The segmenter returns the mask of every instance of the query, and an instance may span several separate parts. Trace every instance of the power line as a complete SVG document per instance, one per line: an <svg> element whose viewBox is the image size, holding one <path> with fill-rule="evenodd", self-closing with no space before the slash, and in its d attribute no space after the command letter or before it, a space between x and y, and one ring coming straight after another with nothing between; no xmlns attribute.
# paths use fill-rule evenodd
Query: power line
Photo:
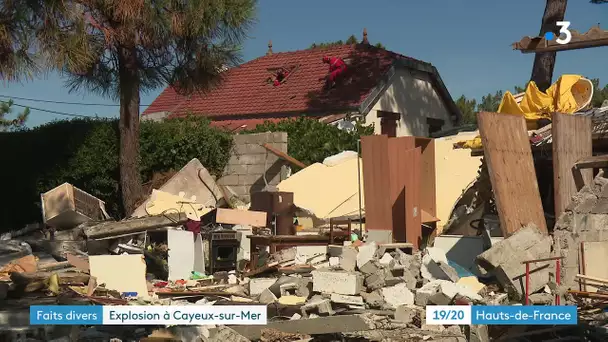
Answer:
<svg viewBox="0 0 608 342"><path fill-rule="evenodd" d="M12 96L0 95L0 97L5 98L17 99L20 100L45 103L61 104L70 105L93 106L119 107L121 105L119 104L113 104L91 103L84 103L74 102L56 101L52 100L36 99L28 98ZM140 104L140 107L150 106L148 104Z"/></svg>
<svg viewBox="0 0 608 342"><path fill-rule="evenodd" d="M13 106L15 106L23 108L29 108L30 110L34 110L53 114L67 116L71 117L90 118L98 118L98 116L84 115L65 112L51 110L43 109L29 106L19 105L21 104L12 103ZM0 102L4 103L8 103L8 102L1 100L0 101Z"/></svg>

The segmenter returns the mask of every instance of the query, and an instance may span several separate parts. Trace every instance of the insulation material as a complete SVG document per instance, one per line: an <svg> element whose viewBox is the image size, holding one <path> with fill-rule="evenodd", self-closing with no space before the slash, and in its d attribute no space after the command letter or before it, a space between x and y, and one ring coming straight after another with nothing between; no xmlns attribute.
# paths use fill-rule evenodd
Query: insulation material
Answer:
<svg viewBox="0 0 608 342"><path fill-rule="evenodd" d="M278 190L282 192L294 192L294 205L306 211L320 219L328 219L334 217L357 216L359 212L359 198L358 193L359 189L358 172L358 158L344 158L347 159L333 166L317 163L311 165L295 174L277 185ZM361 187L363 187L363 176L361 172ZM338 158L332 161L338 162Z"/></svg>
<svg viewBox="0 0 608 342"><path fill-rule="evenodd" d="M183 192L180 197L169 193L154 189L150 198L146 205L145 210L148 216L152 216L161 215L165 213L177 213L175 212L184 213L189 220L200 221L200 217L211 211L212 208L208 208L192 199L183 198Z"/></svg>
<svg viewBox="0 0 608 342"><path fill-rule="evenodd" d="M603 262L597 262L600 260L608 260L608 241L602 241L600 242L583 242L582 246L584 255L584 275L587 276L603 279L608 279L608 270ZM597 292L598 288L588 284L598 284L597 282L589 281L587 285L585 285L584 290L591 292Z"/></svg>
<svg viewBox="0 0 608 342"><path fill-rule="evenodd" d="M89 256L90 274L92 277L96 277L98 284L105 284L106 289L114 290L120 292L136 292L138 297L148 297L148 292L146 280L146 265L143 254L134 254L132 255L105 255Z"/></svg>

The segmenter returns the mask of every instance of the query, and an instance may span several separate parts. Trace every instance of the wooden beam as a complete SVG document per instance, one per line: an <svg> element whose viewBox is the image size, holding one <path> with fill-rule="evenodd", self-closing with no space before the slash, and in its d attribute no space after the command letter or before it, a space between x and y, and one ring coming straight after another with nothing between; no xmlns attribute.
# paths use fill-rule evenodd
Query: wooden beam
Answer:
<svg viewBox="0 0 608 342"><path fill-rule="evenodd" d="M575 163L574 168L578 170L584 169L597 168L608 168L608 155L602 155L598 156L593 156L582 158Z"/></svg>
<svg viewBox="0 0 608 342"><path fill-rule="evenodd" d="M266 143L261 145L263 147L280 158L298 167L302 168L306 168L308 166L307 165L301 162L285 153Z"/></svg>
<svg viewBox="0 0 608 342"><path fill-rule="evenodd" d="M558 217L563 212L570 202L572 197L580 190L579 187L581 183L589 183L592 179L592 174L587 171L581 173L573 173L573 167L578 160L592 156L592 141L591 137L592 125L591 119L586 116L555 113L552 116L552 152L554 192L554 202L555 216Z"/></svg>
<svg viewBox="0 0 608 342"><path fill-rule="evenodd" d="M524 116L482 112L477 115L485 157L498 211L502 231L505 238L531 223L536 225L541 231L547 234L547 227L537 182L536 174Z"/></svg>
<svg viewBox="0 0 608 342"><path fill-rule="evenodd" d="M172 213L170 214L132 219L114 222L116 221L103 222L84 228L85 235L90 239L95 239L113 236L118 236L133 233L137 233L155 229L168 226L179 226L184 224L188 220L186 216Z"/></svg>
<svg viewBox="0 0 608 342"><path fill-rule="evenodd" d="M571 41L567 44L559 44L556 39L548 40L543 37L524 37L518 42L512 44L514 50L519 50L523 53L533 53L552 52L583 49L604 46L608 46L608 31L602 29L598 26L590 28L586 33L580 33L575 30L571 30Z"/></svg>

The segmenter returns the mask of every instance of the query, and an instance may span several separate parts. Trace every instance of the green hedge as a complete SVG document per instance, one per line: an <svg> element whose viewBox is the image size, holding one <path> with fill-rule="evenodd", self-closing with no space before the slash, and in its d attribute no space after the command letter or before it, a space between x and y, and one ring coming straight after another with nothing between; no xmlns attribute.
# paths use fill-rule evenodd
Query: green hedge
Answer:
<svg viewBox="0 0 608 342"><path fill-rule="evenodd" d="M105 201L108 212L116 218L122 217L119 183L118 156L119 141L118 122L113 120L76 119L52 122L34 129L0 134L0 144L3 150L0 177L4 182L0 195L0 231L20 228L29 223L41 221L40 194L67 181ZM229 159L233 141L230 133L211 128L207 119L198 117L182 118L161 123L146 121L141 123L141 167L142 179L145 183L156 173L178 170L195 156L212 174L220 175ZM359 126L351 133L340 130L336 127L301 117L295 120L287 120L277 123L265 123L246 133L274 131L288 132L288 154L307 164L321 161L327 157L345 150L356 150L359 136L373 134L373 128Z"/></svg>
<svg viewBox="0 0 608 342"><path fill-rule="evenodd" d="M271 131L280 131L288 133L288 154L294 158L304 163L309 165L316 162L321 162L327 157L341 152L346 150L357 151L357 142L360 136L375 134L373 126L364 126L358 123L353 132L342 131L335 126L322 123L317 120L311 119L304 117L300 117L296 119L284 120L277 123L266 122L265 124L259 125L247 133L255 133Z"/></svg>
<svg viewBox="0 0 608 342"><path fill-rule="evenodd" d="M30 130L0 134L0 144L3 150L0 176L4 181L3 187L0 191L0 230L21 228L24 224L41 221L40 194L64 182L69 182L105 201L110 215L117 217L122 217L119 187L118 152L119 148L118 122L114 120L75 119L68 121L55 121ZM193 158L198 158L212 174L220 175L228 160L232 143L232 135L209 127L208 120L201 118L188 118L173 120L163 123L146 121L141 123L141 169L143 181L149 180L154 173L178 170Z"/></svg>

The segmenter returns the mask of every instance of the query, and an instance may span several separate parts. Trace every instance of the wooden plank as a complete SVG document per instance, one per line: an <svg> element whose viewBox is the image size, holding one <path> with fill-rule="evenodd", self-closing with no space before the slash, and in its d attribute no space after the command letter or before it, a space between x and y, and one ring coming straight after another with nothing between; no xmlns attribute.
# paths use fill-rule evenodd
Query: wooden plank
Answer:
<svg viewBox="0 0 608 342"><path fill-rule="evenodd" d="M563 212L570 202L573 195L578 192L575 180L575 175L573 178L573 168L576 162L583 158L592 157L592 123L590 118L586 116L555 113L552 116L552 139L554 195L554 200L555 216L558 217ZM585 170L580 173L578 183L583 182L589 184L592 180L592 170Z"/></svg>
<svg viewBox="0 0 608 342"><path fill-rule="evenodd" d="M97 239L107 237L112 237L142 232L159 228L170 226L179 226L185 223L188 218L183 214L168 213L164 215L143 217L115 222L113 221L102 222L98 224L92 225L84 228L85 235L90 239Z"/></svg>
<svg viewBox="0 0 608 342"><path fill-rule="evenodd" d="M535 224L542 232L547 233L547 227L541 200L524 116L482 112L477 115L479 128L491 182L494 193L502 230L504 237L508 237L523 227L531 223Z"/></svg>
<svg viewBox="0 0 608 342"><path fill-rule="evenodd" d="M216 215L216 223L224 224L245 225L249 225L255 227L265 227L267 219L267 212L244 210L231 209L223 208L218 208Z"/></svg>
<svg viewBox="0 0 608 342"><path fill-rule="evenodd" d="M420 202L421 184L421 147L416 147L418 148L406 151L406 157L409 161L408 176L406 182L406 242L412 243L415 249L419 248L421 241L422 228L421 223L421 206Z"/></svg>
<svg viewBox="0 0 608 342"><path fill-rule="evenodd" d="M390 184L389 169L388 146L388 137L385 135L374 135L361 137L361 145L362 163L365 203L365 226L366 230L387 230L392 231L393 226L392 221L392 212L390 198Z"/></svg>
<svg viewBox="0 0 608 342"><path fill-rule="evenodd" d="M575 163L575 168L580 170L584 169L601 168L608 168L608 155L599 155L597 156L592 156L583 158L579 160Z"/></svg>
<svg viewBox="0 0 608 342"><path fill-rule="evenodd" d="M306 168L308 166L307 165L303 163L283 152L266 143L261 145L263 147L280 158L298 167L302 168Z"/></svg>
<svg viewBox="0 0 608 342"><path fill-rule="evenodd" d="M389 168L390 186L390 200L393 219L393 240L396 242L406 242L406 215L407 211L406 204L406 183L408 175L410 171L411 162L408 158L408 151L414 149L414 140L409 137L401 137L397 138L389 138L388 143Z"/></svg>
<svg viewBox="0 0 608 342"><path fill-rule="evenodd" d="M433 217L437 217L436 200L436 183L435 160L435 143L433 138L415 137L415 147L421 147L421 183L420 208Z"/></svg>

